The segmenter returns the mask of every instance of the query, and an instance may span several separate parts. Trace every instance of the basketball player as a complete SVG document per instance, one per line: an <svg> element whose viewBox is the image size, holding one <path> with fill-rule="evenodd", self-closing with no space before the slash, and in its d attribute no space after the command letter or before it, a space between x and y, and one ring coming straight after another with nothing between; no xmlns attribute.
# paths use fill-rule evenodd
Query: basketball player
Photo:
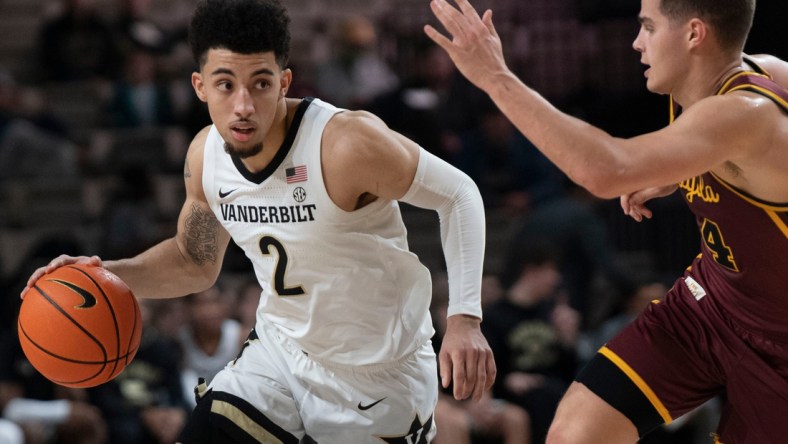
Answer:
<svg viewBox="0 0 788 444"><path fill-rule="evenodd" d="M213 124L199 133L190 145L184 168L186 196L175 236L131 259L103 262L97 257L60 257L33 274L29 283L66 262L98 263L120 276L139 298L168 298L196 292L210 287L218 276L230 238L245 250L263 287L255 329L236 360L196 390L200 399L182 435L183 443L268 442L298 443L429 442L435 434L433 414L438 394L438 368L430 340L433 332L428 309L432 287L428 271L409 250L397 200L438 211L451 288L448 328L439 359L442 385L452 382L454 397L479 399L494 381L495 367L492 354L480 330L480 288L485 237L483 205L476 185L465 175L397 133L369 113L342 110L317 99L292 99L285 96L294 76L288 67L289 16L276 0L204 0L199 3L191 21L190 42L200 70L191 76L196 95L207 104Z"/></svg>
<svg viewBox="0 0 788 444"><path fill-rule="evenodd" d="M459 9L442 0L433 0L430 6L451 37L427 25L425 32L449 54L461 72L489 96L524 134L572 179L603 199L620 196L623 211L638 221L652 216L645 201L679 191L696 217L702 236L701 253L660 303L653 303L633 324L602 348L569 389L558 409L547 441L551 443L632 443L659 424L668 423L718 394L725 399L716 439L724 444L785 442L788 429L788 215L788 94L782 85L788 85L788 64L771 56L748 57L742 53L754 12L755 0L641 0L640 29L633 45L645 66L646 87L653 92L672 95L674 122L662 130L628 139L615 138L554 108L507 69L489 9L481 18L466 0L456 0Z"/></svg>

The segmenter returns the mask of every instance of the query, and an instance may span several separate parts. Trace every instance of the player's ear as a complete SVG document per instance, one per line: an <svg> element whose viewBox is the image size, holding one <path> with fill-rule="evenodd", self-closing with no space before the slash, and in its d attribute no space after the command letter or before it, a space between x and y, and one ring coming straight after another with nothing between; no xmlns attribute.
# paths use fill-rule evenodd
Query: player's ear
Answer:
<svg viewBox="0 0 788 444"><path fill-rule="evenodd" d="M207 98L205 92L205 85L203 81L201 73L197 72L193 72L191 78L191 82L197 96L201 101L206 102Z"/></svg>
<svg viewBox="0 0 788 444"><path fill-rule="evenodd" d="M694 18L689 21L688 26L689 27L688 42L691 47L695 47L702 43L702 42L706 40L708 32L708 26L704 21Z"/></svg>
<svg viewBox="0 0 788 444"><path fill-rule="evenodd" d="M284 97L286 94L292 81L292 70L288 68L283 70L280 79L280 97Z"/></svg>

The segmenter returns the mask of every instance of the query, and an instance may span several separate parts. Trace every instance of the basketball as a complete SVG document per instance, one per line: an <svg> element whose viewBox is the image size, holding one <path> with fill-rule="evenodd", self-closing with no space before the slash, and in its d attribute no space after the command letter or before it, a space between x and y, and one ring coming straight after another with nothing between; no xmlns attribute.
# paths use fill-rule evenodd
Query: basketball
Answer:
<svg viewBox="0 0 788 444"><path fill-rule="evenodd" d="M61 267L39 278L25 296L21 306L18 321L18 337L23 350L30 363L45 377L55 383L69 387L94 387L113 379L130 363L139 347L142 329L140 310L134 295L121 279L104 268L94 266L73 264Z"/></svg>

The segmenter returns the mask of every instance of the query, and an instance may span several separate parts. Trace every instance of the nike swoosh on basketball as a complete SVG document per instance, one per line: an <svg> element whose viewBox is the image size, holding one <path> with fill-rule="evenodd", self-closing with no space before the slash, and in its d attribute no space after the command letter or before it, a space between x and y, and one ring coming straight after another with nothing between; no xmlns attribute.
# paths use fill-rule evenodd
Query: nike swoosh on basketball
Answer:
<svg viewBox="0 0 788 444"><path fill-rule="evenodd" d="M359 408L357 409L364 411L370 409L387 398L385 397L367 405L363 405L360 401L357 407Z"/></svg>
<svg viewBox="0 0 788 444"><path fill-rule="evenodd" d="M70 282L58 279L49 279L49 281L55 282L66 287L70 289L79 295L83 299L83 303L80 305L74 306L74 308L90 308L96 305L97 301L95 297L92 293Z"/></svg>
<svg viewBox="0 0 788 444"><path fill-rule="evenodd" d="M220 187L219 194L219 198L224 198L226 197L238 189L239 188L228 190L230 191L225 192L224 193Z"/></svg>

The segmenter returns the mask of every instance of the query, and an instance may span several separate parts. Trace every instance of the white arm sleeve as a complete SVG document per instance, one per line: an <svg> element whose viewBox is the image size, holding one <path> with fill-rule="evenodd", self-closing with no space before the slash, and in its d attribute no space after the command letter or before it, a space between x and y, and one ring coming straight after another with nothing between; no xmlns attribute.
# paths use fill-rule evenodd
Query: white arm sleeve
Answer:
<svg viewBox="0 0 788 444"><path fill-rule="evenodd" d="M421 148L416 174L412 184L400 201L422 208L436 210L439 215L442 246L446 262L449 281L449 299L448 316L462 313L482 318L481 301L481 282L483 269L485 242L485 216L483 202L477 186L466 174Z"/></svg>

